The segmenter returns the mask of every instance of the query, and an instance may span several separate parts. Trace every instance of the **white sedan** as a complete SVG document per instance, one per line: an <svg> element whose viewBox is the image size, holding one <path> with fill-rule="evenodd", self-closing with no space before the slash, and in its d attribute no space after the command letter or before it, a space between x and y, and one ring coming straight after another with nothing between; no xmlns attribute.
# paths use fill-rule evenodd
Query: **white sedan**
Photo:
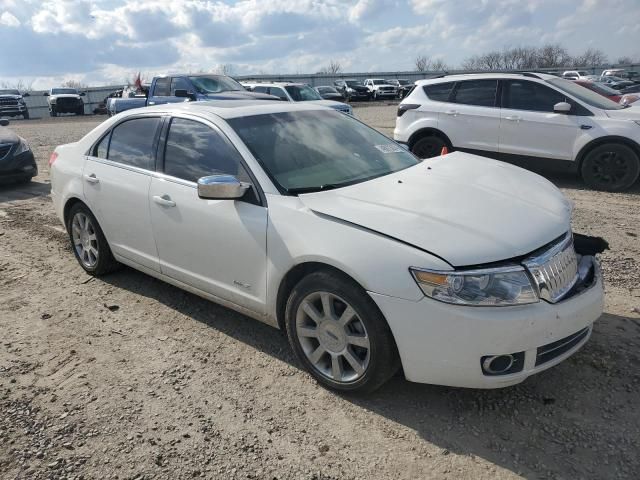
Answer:
<svg viewBox="0 0 640 480"><path fill-rule="evenodd" d="M53 202L67 229L76 258L87 273L101 276L124 264L284 330L299 361L322 385L342 391L373 391L401 368L407 380L463 387L495 388L514 384L569 357L587 341L603 306L603 288L594 250L573 242L570 204L552 184L536 174L502 163L460 152L422 162L393 141L355 119L323 107L292 103L222 101L172 104L129 111L109 119L78 142L57 147L50 160Z"/></svg>

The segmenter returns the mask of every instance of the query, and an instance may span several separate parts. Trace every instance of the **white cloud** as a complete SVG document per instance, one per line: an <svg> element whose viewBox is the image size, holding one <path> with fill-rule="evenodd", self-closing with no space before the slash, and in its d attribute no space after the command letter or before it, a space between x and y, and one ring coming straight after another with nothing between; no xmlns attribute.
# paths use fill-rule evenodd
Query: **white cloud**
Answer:
<svg viewBox="0 0 640 480"><path fill-rule="evenodd" d="M0 16L0 25L3 25L9 27L17 27L21 25L21 22L11 13L7 11L4 11Z"/></svg>

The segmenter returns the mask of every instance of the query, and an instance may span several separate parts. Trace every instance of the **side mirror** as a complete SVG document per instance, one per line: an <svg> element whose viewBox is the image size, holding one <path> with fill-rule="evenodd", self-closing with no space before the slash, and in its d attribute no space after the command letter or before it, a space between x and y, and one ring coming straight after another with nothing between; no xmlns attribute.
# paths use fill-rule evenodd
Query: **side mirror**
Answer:
<svg viewBox="0 0 640 480"><path fill-rule="evenodd" d="M198 180L197 185L198 196L203 199L226 200L233 200L242 198L251 185L242 183L233 175L220 174L203 177Z"/></svg>
<svg viewBox="0 0 640 480"><path fill-rule="evenodd" d="M49 96L49 92L44 92L43 96L48 97Z"/></svg>
<svg viewBox="0 0 640 480"><path fill-rule="evenodd" d="M564 114L568 114L571 110L571 104L570 104L566 102L560 102L554 105L554 112L557 113Z"/></svg>
<svg viewBox="0 0 640 480"><path fill-rule="evenodd" d="M5 118L0 118L0 126L4 126L5 127L9 125L9 120Z"/></svg>
<svg viewBox="0 0 640 480"><path fill-rule="evenodd" d="M87 94L84 92L80 92L79 94L80 96L84 96Z"/></svg>
<svg viewBox="0 0 640 480"><path fill-rule="evenodd" d="M26 92L21 95L24 97L28 97L31 95L27 92Z"/></svg>

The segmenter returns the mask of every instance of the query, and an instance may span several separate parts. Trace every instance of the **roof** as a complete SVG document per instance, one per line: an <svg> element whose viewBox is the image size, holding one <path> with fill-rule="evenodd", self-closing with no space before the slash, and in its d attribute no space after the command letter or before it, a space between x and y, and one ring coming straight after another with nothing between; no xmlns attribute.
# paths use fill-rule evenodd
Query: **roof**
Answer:
<svg viewBox="0 0 640 480"><path fill-rule="evenodd" d="M461 80L484 79L521 79L524 77L534 79L542 80L557 79L558 77L553 75L534 72L512 73L489 72L487 73L463 74L456 74L444 75L428 79L418 80L414 83L417 85L422 85L428 83L440 83L450 81Z"/></svg>
<svg viewBox="0 0 640 480"><path fill-rule="evenodd" d="M303 111L322 110L335 111L335 110L313 102L290 102L267 100L212 100L214 101L194 102L185 102L164 104L132 110L138 113L158 111L170 113L173 112L188 112L196 114L211 114L226 119L247 116L294 111Z"/></svg>
<svg viewBox="0 0 640 480"><path fill-rule="evenodd" d="M304 86L308 84L298 82L274 81L270 82L256 81L243 81L239 82L243 85L268 86Z"/></svg>

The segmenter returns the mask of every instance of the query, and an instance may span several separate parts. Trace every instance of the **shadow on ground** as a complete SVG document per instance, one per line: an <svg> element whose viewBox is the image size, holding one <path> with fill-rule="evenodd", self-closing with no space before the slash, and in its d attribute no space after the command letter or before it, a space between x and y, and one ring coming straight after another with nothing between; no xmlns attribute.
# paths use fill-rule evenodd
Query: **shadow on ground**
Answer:
<svg viewBox="0 0 640 480"><path fill-rule="evenodd" d="M609 393L630 384L621 353L610 353L618 347L616 335L640 334L640 325L627 318L605 314L596 325L592 339L580 352L561 364L514 387L497 390L471 390L415 384L406 381L399 375L378 391L368 397L344 396L346 400L413 430L423 439L441 448L443 456L453 452L460 455L476 456L528 478L623 478L627 474L612 465L639 466L631 448L628 453L616 445L614 453L604 452L608 447L597 442L604 428L609 437L618 435L622 442L634 442L625 436L633 437L635 408L605 409ZM277 359L300 368L290 350L286 339L280 331L140 273L127 268L104 278L107 283L153 299ZM612 413L605 422L602 417L604 411ZM635 339L630 346L637 351L639 345ZM630 397L628 401L631 406L635 400ZM637 354L630 362L638 361Z"/></svg>
<svg viewBox="0 0 640 480"><path fill-rule="evenodd" d="M2 203L20 200L26 200L34 197L50 195L51 187L50 183L44 183L33 181L28 183L8 184L0 184L0 204Z"/></svg>

